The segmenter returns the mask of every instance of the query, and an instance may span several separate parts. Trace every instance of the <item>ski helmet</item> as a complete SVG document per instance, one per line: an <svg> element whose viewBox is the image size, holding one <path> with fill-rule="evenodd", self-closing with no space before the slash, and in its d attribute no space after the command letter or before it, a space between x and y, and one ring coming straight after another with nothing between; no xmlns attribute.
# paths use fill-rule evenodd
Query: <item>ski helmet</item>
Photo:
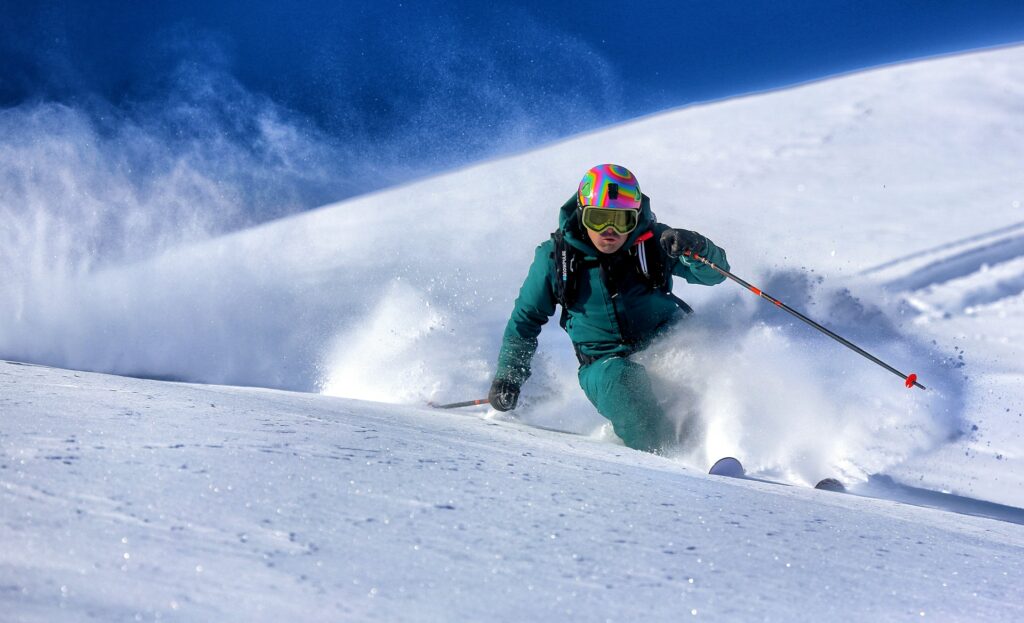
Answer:
<svg viewBox="0 0 1024 623"><path fill-rule="evenodd" d="M602 164L593 167L586 172L579 185L577 197L579 209L585 206L592 206L604 208L640 210L641 204L641 192L637 179L629 170L622 166L613 164Z"/></svg>

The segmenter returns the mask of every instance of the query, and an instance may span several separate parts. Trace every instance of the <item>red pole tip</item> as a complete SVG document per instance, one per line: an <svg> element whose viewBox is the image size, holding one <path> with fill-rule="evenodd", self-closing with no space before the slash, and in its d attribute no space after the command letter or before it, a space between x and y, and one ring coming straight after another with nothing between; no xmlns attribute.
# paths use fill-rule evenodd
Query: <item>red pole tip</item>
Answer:
<svg viewBox="0 0 1024 623"><path fill-rule="evenodd" d="M908 389L913 388L913 387L917 380L917 376L915 373L911 373L910 375L906 377L906 381L905 384Z"/></svg>

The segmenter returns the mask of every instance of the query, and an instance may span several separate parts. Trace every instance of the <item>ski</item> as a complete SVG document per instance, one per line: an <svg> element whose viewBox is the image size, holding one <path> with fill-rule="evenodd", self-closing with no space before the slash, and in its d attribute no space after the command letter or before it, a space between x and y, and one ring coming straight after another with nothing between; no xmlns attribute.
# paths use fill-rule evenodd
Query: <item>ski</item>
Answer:
<svg viewBox="0 0 1024 623"><path fill-rule="evenodd" d="M846 492L846 487L842 482L835 478L830 477L821 480L815 485L815 489L836 492Z"/></svg>
<svg viewBox="0 0 1024 623"><path fill-rule="evenodd" d="M889 476L875 474L869 477L866 483L861 483L849 489L840 480L833 478L824 478L813 487L819 490L843 493L858 497L883 500L977 517L984 517L1016 524L1024 525L1024 509L961 496L953 493L929 490L899 483ZM733 457L725 457L716 462L709 470L709 474L755 481L784 486L791 484L748 475L739 460Z"/></svg>
<svg viewBox="0 0 1024 623"><path fill-rule="evenodd" d="M724 457L715 462L709 471L709 475L716 475L739 478L746 478L745 470L739 460L733 457Z"/></svg>
<svg viewBox="0 0 1024 623"><path fill-rule="evenodd" d="M748 480L784 486L791 486L790 484L778 481L756 477L747 474L741 462L734 457L723 457L713 464L708 473L714 475ZM846 488L838 479L829 477L821 480L816 484L814 488L820 490L836 492L846 492Z"/></svg>

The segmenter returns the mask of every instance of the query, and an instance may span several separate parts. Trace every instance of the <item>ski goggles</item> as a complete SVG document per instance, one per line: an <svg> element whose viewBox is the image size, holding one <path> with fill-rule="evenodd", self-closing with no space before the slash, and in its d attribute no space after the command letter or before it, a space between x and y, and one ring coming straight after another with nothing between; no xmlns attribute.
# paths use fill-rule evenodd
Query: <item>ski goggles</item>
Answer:
<svg viewBox="0 0 1024 623"><path fill-rule="evenodd" d="M628 234L637 227L639 211L631 209L615 209L592 206L583 206L581 222L585 227L599 233L610 227L619 234Z"/></svg>

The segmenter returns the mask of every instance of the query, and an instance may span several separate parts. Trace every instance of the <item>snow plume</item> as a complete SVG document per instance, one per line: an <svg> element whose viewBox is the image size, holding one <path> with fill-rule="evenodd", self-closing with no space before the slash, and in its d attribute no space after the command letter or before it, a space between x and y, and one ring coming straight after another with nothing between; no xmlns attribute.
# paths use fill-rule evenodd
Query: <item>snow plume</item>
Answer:
<svg viewBox="0 0 1024 623"><path fill-rule="evenodd" d="M78 107L42 102L0 110L0 180L0 206L5 222L3 261L8 266L75 274L99 265L136 260L173 246L276 217L335 198L337 190L327 183L334 172L325 165L336 155L318 135L267 100L246 91L228 75L208 66L184 63L170 79L167 96L119 108L98 101ZM33 258L46 265L24 266Z"/></svg>
<svg viewBox="0 0 1024 623"><path fill-rule="evenodd" d="M357 312L334 337L322 365L321 392L329 395L399 404L445 403L485 398L493 376L496 357L496 337L500 336L506 319L499 315L481 319L470 282L430 280L423 286L406 279L395 279L383 292L379 299L370 309ZM561 408L573 401L574 380L569 367L569 356L554 359L546 352L539 352L533 363L533 376L524 389L521 413L527 421L551 424Z"/></svg>
<svg viewBox="0 0 1024 623"><path fill-rule="evenodd" d="M844 289L828 287L796 270L779 271L764 280L765 290L906 373L916 371L929 390L907 390L897 378L773 306L753 297L719 299L636 359L647 366L668 413L685 437L678 452L683 461L702 467L723 456L740 456L749 470L810 484L828 475L860 480L936 447L961 434L964 396L963 379L933 350L902 333L882 307L873 306Z"/></svg>
<svg viewBox="0 0 1024 623"><path fill-rule="evenodd" d="M132 319L117 317L117 306L84 311L85 303L76 297L95 285L85 281L93 273L157 255L168 249L321 203L337 192L330 163L337 154L322 138L267 100L248 92L215 66L187 62L179 66L160 97L119 107L93 100L74 107L50 102L29 103L0 111L0 275L0 355L35 361L100 368L83 358L54 357L60 346L57 334L71 326L86 332L103 324L116 326ZM130 286L140 292L169 286L158 278ZM89 313L105 316L91 328ZM102 348L91 353L101 360L110 355ZM117 342L116 334L106 334L106 340ZM125 345L113 347L123 354Z"/></svg>
<svg viewBox="0 0 1024 623"><path fill-rule="evenodd" d="M217 256L217 263L190 256L188 245L303 210L366 193L494 153L524 148L607 118L615 103L617 86L593 95L573 80L570 98L553 78L543 94L520 87L546 77L546 69L585 53L595 72L609 77L608 63L578 40L556 38L544 24L531 24L523 35L540 46L542 63L523 62L519 83L493 70L499 60L474 49L472 32L462 27L439 39L428 32L382 41L389 67L424 97L395 97L392 82L353 63L359 45L346 38L327 37L340 46L317 51L318 64L332 79L323 97L335 114L327 125L245 86L228 56L231 45L212 36L171 31L153 49L155 74L115 101L90 93L88 83L61 102L34 100L0 112L0 357L106 372L315 390L318 369L336 333L365 320L345 315L370 304L364 275L337 279L348 289L331 299L274 267L265 254L291 253L297 242L246 251L247 257ZM345 260L377 253L389 228L405 226L380 215L407 214L426 199L420 194L403 198L389 210L372 204L330 241ZM345 250L356 224L369 240L359 255ZM386 116L355 104L378 94L387 104ZM383 260L372 284L386 283L398 274ZM519 35L505 43L500 54L522 55ZM69 53L57 59L67 75L75 72ZM159 259L166 253L180 253L181 264ZM350 93L353 71L364 80ZM433 252L410 259L422 263L433 258ZM455 102L476 102L476 106L457 108Z"/></svg>
<svg viewBox="0 0 1024 623"><path fill-rule="evenodd" d="M336 337L326 361L323 394L390 403L413 403L435 393L441 381L441 371L426 364L423 354L444 350L450 319L444 311L431 306L430 301L413 287L398 280L387 289L374 309L360 322L355 323ZM471 365L460 371L472 374Z"/></svg>
<svg viewBox="0 0 1024 623"><path fill-rule="evenodd" d="M701 470L723 455L741 456L748 469L786 480L811 484L828 475L852 481L886 470L941 445L964 431L964 379L941 353L909 336L897 322L900 306L890 308L882 293L858 284L853 293L840 285L832 286L797 269L782 269L757 280L767 291L905 372L917 372L927 391L905 389L901 380L775 307L723 283L700 302L699 312L634 359L647 367L666 412L676 425L681 442L670 452L680 460ZM339 331L323 364L323 390L326 394L393 403L453 402L484 397L493 373L495 336L500 335L507 312L488 305L483 318L472 294L473 283L419 284L399 279L383 290L380 298ZM575 360L566 335L552 322L542 333L530 380L524 385L519 407L513 414L488 413L491 418L513 418L537 426L562 429L618 443L606 421L599 416L578 385Z"/></svg>
<svg viewBox="0 0 1024 623"><path fill-rule="evenodd" d="M500 340L508 318L508 291L499 296L497 286L489 280L457 267L448 275L428 276L418 266L400 265L384 271L364 273L362 287L378 278L385 285L376 297L366 296L367 306L351 310L337 328L319 368L319 389L328 395L400 404L423 405L429 402L440 404L485 398L493 378ZM576 380L577 363L568 339L553 319L540 335L540 347L532 362L532 375L524 387L516 413L503 416L492 410L489 417L512 417L536 425L559 428L584 434L597 430L604 421L586 399ZM433 251L439 264L444 250ZM494 265L494 272L506 270Z"/></svg>

